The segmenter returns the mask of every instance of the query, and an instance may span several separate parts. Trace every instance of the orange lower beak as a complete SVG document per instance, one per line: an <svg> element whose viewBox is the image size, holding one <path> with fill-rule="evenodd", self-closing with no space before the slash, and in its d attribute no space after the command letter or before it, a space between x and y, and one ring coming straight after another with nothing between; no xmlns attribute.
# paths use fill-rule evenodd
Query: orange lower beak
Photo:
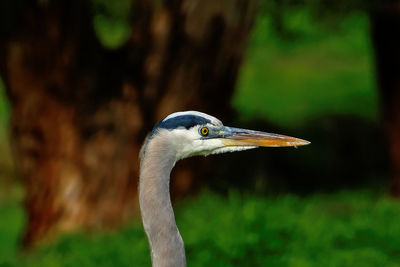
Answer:
<svg viewBox="0 0 400 267"><path fill-rule="evenodd" d="M229 127L225 127L220 133L220 138L223 143L227 146L248 146L271 147L288 147L292 146L296 147L310 144L310 142L308 141L293 137L282 135L263 132L243 129Z"/></svg>

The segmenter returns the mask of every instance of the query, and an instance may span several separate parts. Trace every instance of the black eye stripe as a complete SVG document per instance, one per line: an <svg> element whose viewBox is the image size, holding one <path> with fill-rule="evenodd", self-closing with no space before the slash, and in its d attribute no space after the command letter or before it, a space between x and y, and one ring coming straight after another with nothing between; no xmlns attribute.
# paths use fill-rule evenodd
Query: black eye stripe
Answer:
<svg viewBox="0 0 400 267"><path fill-rule="evenodd" d="M212 122L208 119L200 116L194 115L181 115L179 116L173 117L169 119L160 121L153 129L149 135L149 141L156 134L159 129L165 129L169 130L180 129L186 129L188 130L195 126L200 125L204 125Z"/></svg>
<svg viewBox="0 0 400 267"><path fill-rule="evenodd" d="M189 129L197 125L206 124L206 123L210 123L210 120L199 116L193 115L182 115L180 116L174 117L164 121L160 121L155 127L154 129L161 128L172 130L181 127L185 127L183 128Z"/></svg>

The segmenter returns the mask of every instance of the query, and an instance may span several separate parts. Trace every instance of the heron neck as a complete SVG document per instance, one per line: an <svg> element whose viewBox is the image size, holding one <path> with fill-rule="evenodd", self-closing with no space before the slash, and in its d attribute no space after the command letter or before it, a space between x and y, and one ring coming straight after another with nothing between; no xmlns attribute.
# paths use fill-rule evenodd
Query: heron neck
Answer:
<svg viewBox="0 0 400 267"><path fill-rule="evenodd" d="M139 189L139 200L143 224L150 245L152 262L153 267L166 267L175 266L177 267L186 266L184 243L177 227L171 202L169 186L170 182L170 173L176 161L176 154L173 150L169 149L167 144L158 144L157 139L148 143L144 154L141 159Z"/></svg>

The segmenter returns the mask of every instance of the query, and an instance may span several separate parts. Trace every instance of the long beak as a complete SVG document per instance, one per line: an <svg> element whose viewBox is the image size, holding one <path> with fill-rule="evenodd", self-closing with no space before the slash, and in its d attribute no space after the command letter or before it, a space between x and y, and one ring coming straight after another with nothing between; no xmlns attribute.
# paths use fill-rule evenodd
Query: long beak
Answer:
<svg viewBox="0 0 400 267"><path fill-rule="evenodd" d="M272 147L288 147L292 146L296 147L310 144L310 142L308 141L293 137L270 133L263 132L244 129L229 127L223 127L218 133L220 140L227 146L249 146Z"/></svg>

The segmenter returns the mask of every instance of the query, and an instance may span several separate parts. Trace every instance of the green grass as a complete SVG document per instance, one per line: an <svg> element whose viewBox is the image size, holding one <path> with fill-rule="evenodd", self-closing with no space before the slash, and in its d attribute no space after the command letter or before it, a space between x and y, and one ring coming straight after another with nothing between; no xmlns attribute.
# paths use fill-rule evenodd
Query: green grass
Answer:
<svg viewBox="0 0 400 267"><path fill-rule="evenodd" d="M251 196L242 196L233 192L226 198L207 192L194 199L183 202L177 206L177 221L186 244L188 266L400 266L400 203L383 194L360 190L353 192L339 192L332 194L317 194L306 197L287 195L266 198ZM141 225L137 222L124 229L114 232L87 235L79 234L65 236L53 244L43 247L29 255L15 254L16 241L22 225L23 216L19 206L3 206L0 209L3 215L8 216L7 222L0 223L0 266L77 266L127 266L150 266L149 249Z"/></svg>
<svg viewBox="0 0 400 267"><path fill-rule="evenodd" d="M369 35L369 23L367 15L355 13L344 18L335 29L328 29L320 23L314 21L306 9L297 9L287 12L284 21L287 29L292 32L293 37L288 39L279 38L271 29L271 22L268 16L259 17L250 42L248 52L241 70L238 86L232 103L244 120L255 117L265 118L276 124L288 127L301 125L309 121L329 115L347 115L358 116L373 121L377 121L378 115L378 104L373 72L373 59Z"/></svg>

